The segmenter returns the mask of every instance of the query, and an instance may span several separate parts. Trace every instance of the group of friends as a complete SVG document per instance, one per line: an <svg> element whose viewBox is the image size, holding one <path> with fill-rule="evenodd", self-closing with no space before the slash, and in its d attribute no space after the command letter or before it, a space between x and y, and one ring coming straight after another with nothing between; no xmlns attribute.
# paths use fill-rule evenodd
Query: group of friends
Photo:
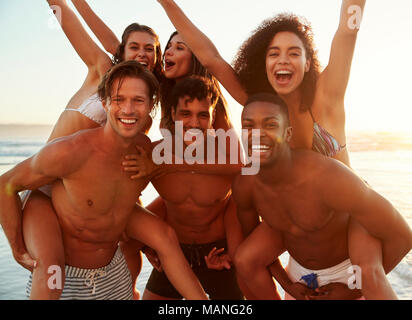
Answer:
<svg viewBox="0 0 412 320"><path fill-rule="evenodd" d="M29 299L125 299L140 298L134 286L142 265L142 251L154 267L143 294L143 299L281 299L273 278L282 286L288 299L397 299L386 276L412 248L412 230L396 209L351 170L346 144L344 99L358 31L347 23L356 7L362 14L367 0L342 0L340 22L332 43L329 63L322 72L315 50L311 25L301 17L291 14L280 14L263 22L242 45L232 66L223 59L214 45L189 19L173 0L158 0L176 29L167 43L163 55L157 34L150 27L134 23L126 28L120 41L84 0L72 0L73 5L112 58L93 41L65 0L47 0L51 7L58 7L63 31L88 69L86 80L70 101L55 125L48 142L37 154L22 162L0 177L0 220L16 261L32 272L26 289ZM146 134L152 125L152 111L160 105L162 132L168 132L187 149L195 143L208 143L210 129L232 130L226 102L220 90L219 82L243 108L241 119L247 142L246 156L260 161L260 171L255 175L241 175L242 162L231 164L231 152L226 152L226 164L189 164L179 159L174 147L163 150L174 159L174 164L156 165L151 153L162 141L151 142ZM144 209L138 198L150 181L160 196ZM62 271L62 287L50 287L49 266L58 266ZM361 286L351 286L349 269L356 267L361 271ZM286 250L290 255L288 266L284 268L278 258ZM183 135L174 128L183 125Z"/></svg>

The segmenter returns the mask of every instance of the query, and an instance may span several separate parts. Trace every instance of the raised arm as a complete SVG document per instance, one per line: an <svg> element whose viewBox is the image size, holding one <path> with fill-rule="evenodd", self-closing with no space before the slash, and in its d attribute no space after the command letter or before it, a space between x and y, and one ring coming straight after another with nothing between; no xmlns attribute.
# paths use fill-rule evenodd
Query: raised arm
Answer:
<svg viewBox="0 0 412 320"><path fill-rule="evenodd" d="M317 181L324 186L319 185L318 187L328 206L338 212L347 212L362 225L373 236L377 238L382 242L383 252L383 265L386 271L392 270L412 248L412 231L405 220L389 201L384 198L369 187L357 176L348 168L342 164L336 162L337 166L333 173L334 179L329 179L327 184L323 181ZM327 176L331 176L331 171L329 171Z"/></svg>
<svg viewBox="0 0 412 320"><path fill-rule="evenodd" d="M82 60L88 66L89 72L94 69L101 76L105 73L112 62L106 53L98 47L96 43L92 40L71 8L70 8L65 0L47 0L50 6L57 9L55 14L59 13L60 22L63 30L72 45ZM61 12L57 12L58 9Z"/></svg>
<svg viewBox="0 0 412 320"><path fill-rule="evenodd" d="M119 40L109 27L103 22L91 8L85 0L72 0L72 2L84 20L98 39L105 49L105 50L113 55L116 53L117 49L120 44Z"/></svg>
<svg viewBox="0 0 412 320"><path fill-rule="evenodd" d="M29 257L23 240L22 227L22 211L21 204L18 192L25 190L32 190L49 183L69 172L75 164L74 159L67 160L67 158L73 154L73 146L64 142L56 141L46 146L36 155L24 161L0 177L0 223L10 244L14 256L17 262L29 269L34 266L34 261Z"/></svg>
<svg viewBox="0 0 412 320"><path fill-rule="evenodd" d="M339 26L332 43L330 56L328 64L321 76L321 81L323 89L323 93L331 103L327 104L333 107L337 105L337 103L343 106L344 97L348 83L357 37L361 22L366 0L342 0L340 20Z"/></svg>
<svg viewBox="0 0 412 320"><path fill-rule="evenodd" d="M214 45L208 37L204 34L193 24L179 7L173 0L157 0L162 6L176 29L201 63L212 74L213 74L234 99L242 105L246 104L247 95L245 90L240 83L233 68L222 58Z"/></svg>

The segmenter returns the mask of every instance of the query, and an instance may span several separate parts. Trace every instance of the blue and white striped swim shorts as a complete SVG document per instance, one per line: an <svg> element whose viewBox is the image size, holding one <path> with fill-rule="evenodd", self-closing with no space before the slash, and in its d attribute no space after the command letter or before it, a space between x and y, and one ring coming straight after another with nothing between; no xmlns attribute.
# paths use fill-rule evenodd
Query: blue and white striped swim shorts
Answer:
<svg viewBox="0 0 412 320"><path fill-rule="evenodd" d="M82 269L66 265L65 270L66 277L62 294L60 300L133 300L133 295L132 280L123 254L118 247L112 260L107 266L97 269ZM32 276L31 274L26 287L26 296L30 296L32 281Z"/></svg>

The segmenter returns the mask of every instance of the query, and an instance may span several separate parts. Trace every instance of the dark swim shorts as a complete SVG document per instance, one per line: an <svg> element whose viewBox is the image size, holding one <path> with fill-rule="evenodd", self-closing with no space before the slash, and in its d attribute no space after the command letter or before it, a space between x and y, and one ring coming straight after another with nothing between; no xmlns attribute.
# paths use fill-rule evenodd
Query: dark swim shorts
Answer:
<svg viewBox="0 0 412 320"><path fill-rule="evenodd" d="M211 300L244 300L244 297L238 285L236 277L236 273L233 266L229 271L225 269L220 271L216 270L208 269L204 257L208 255L211 250L215 247L218 249L223 248L227 248L227 243L225 239L207 244L195 244L191 245L187 244L180 244L182 250L193 271L197 277ZM173 286L168 279L164 272L159 272L154 268L146 285L146 289L155 294L165 297L179 299L183 298Z"/></svg>

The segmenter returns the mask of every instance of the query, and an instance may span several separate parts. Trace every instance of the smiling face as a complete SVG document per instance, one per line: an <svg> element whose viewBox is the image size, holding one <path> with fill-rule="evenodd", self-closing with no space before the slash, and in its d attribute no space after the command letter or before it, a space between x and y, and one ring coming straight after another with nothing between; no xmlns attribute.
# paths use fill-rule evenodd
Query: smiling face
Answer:
<svg viewBox="0 0 412 320"><path fill-rule="evenodd" d="M207 98L200 101L196 98L192 100L187 96L184 97L180 98L176 108L172 110L172 118L174 122L179 121L183 121L183 138L186 136L191 136L193 140L198 132L197 130L201 131L205 138L208 129L213 129L214 113L214 108L210 98ZM184 145L189 145L196 141L196 140L200 140L199 136L197 139L190 141L184 141ZM197 129L195 132L193 129Z"/></svg>
<svg viewBox="0 0 412 320"><path fill-rule="evenodd" d="M127 77L120 80L119 79L114 80L112 92L108 101L103 101L103 105L106 111L108 121L115 132L123 138L134 138L144 127L148 116L152 108L153 103L149 96L149 89L147 85L142 79Z"/></svg>
<svg viewBox="0 0 412 320"><path fill-rule="evenodd" d="M165 60L165 74L166 78L170 79L174 79L178 80L189 75L192 69L192 52L184 42L182 38L179 34L172 37L168 44L166 48L164 60Z"/></svg>
<svg viewBox="0 0 412 320"><path fill-rule="evenodd" d="M139 62L145 66L151 71L153 71L155 65L158 57L156 55L156 41L153 36L146 32L133 32L129 35L124 51L124 60L127 61L131 60L135 60Z"/></svg>
<svg viewBox="0 0 412 320"><path fill-rule="evenodd" d="M245 107L242 116L242 129L246 129L248 132L247 138L248 142L248 157L257 158L252 161L260 161L261 168L275 163L284 148L288 148L288 142L290 141L292 134L292 129L288 124L286 117L281 111L279 106L269 102L256 101L249 104ZM257 145L253 145L253 134L252 129L258 129L259 133L260 143Z"/></svg>
<svg viewBox="0 0 412 320"><path fill-rule="evenodd" d="M302 82L306 72L308 72L310 68L310 60L307 60L304 45L300 38L293 32L279 32L274 37L268 47L266 55L266 70L268 81L276 92L280 95L287 95L298 89Z"/></svg>

